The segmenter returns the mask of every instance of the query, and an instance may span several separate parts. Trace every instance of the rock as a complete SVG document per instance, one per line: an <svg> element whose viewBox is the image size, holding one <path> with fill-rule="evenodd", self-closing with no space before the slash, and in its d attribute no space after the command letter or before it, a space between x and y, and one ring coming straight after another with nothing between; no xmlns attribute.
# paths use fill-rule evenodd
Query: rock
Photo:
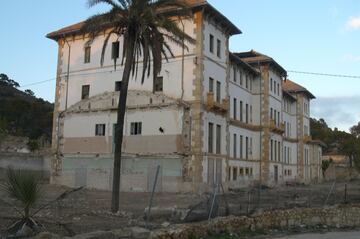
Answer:
<svg viewBox="0 0 360 239"><path fill-rule="evenodd" d="M103 231L97 231L93 232L84 234L80 234L73 237L71 238L80 239L116 239L115 235L111 232Z"/></svg>
<svg viewBox="0 0 360 239"><path fill-rule="evenodd" d="M20 230L16 233L16 236L21 237L29 237L33 235L33 231L30 227L25 224L24 223Z"/></svg>
<svg viewBox="0 0 360 239"><path fill-rule="evenodd" d="M130 238L132 233L130 229L126 228L122 228L124 229L117 229L112 231L112 232L115 237L115 239L128 238Z"/></svg>
<svg viewBox="0 0 360 239"><path fill-rule="evenodd" d="M170 223L168 222L164 222L160 225L163 227L165 227L165 228L170 226Z"/></svg>
<svg viewBox="0 0 360 239"><path fill-rule="evenodd" d="M36 239L60 239L61 237L59 235L50 233L51 232L42 232L40 233L33 238Z"/></svg>
<svg viewBox="0 0 360 239"><path fill-rule="evenodd" d="M131 230L131 234L132 238L137 239L147 239L149 237L150 233L150 231L148 229L139 227L132 227Z"/></svg>

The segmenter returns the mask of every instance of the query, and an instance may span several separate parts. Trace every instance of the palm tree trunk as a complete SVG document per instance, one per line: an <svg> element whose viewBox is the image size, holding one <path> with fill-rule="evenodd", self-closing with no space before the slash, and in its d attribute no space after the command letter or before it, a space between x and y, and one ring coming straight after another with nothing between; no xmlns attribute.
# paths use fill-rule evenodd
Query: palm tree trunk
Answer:
<svg viewBox="0 0 360 239"><path fill-rule="evenodd" d="M123 73L119 100L118 104L117 115L117 122L115 130L115 150L114 159L113 178L112 199L111 206L111 210L114 214L119 211L120 187L121 166L122 150L123 134L124 124L124 120L126 109L126 105L128 89L129 80L131 72L131 66L133 61L134 47L134 40L130 36L128 40L129 44L126 52L126 56L124 69Z"/></svg>

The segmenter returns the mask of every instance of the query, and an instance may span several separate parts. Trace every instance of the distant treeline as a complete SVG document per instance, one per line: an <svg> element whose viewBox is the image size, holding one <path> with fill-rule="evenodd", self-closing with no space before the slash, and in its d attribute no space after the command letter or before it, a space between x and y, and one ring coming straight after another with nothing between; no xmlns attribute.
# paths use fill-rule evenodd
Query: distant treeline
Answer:
<svg viewBox="0 0 360 239"><path fill-rule="evenodd" d="M18 89L19 85L17 82L11 79L5 74L0 74L0 133L5 134L28 137L31 139L37 139L44 136L47 139L51 139L52 126L53 104L43 100L42 98L37 98L31 90L22 91Z"/></svg>

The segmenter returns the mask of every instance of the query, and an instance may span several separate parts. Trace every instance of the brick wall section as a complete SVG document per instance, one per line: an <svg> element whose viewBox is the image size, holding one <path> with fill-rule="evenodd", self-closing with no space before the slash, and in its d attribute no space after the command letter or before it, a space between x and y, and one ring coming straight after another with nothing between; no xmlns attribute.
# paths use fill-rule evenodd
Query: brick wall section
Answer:
<svg viewBox="0 0 360 239"><path fill-rule="evenodd" d="M199 187L202 182L202 175L203 167L202 169L203 153L203 134L204 136L203 127L203 99L202 95L203 91L204 65L203 61L204 43L204 21L202 12L196 12L194 15L194 19L196 26L194 32L196 35L196 45L195 49L196 60L197 64L194 70L193 91L193 95L195 99L191 105L192 119L191 142L191 161L188 173L193 183L193 191L197 192L201 189Z"/></svg>

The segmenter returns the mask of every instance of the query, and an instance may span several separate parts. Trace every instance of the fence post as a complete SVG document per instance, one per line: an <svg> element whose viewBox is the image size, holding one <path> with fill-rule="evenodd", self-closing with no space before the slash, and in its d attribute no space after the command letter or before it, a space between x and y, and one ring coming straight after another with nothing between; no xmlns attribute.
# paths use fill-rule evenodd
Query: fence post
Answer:
<svg viewBox="0 0 360 239"><path fill-rule="evenodd" d="M147 216L146 225L147 227L150 219L150 214L153 201L154 194L156 189L157 182L160 169L160 164L159 166L158 164L157 169L154 182L152 191L149 203Z"/></svg>

